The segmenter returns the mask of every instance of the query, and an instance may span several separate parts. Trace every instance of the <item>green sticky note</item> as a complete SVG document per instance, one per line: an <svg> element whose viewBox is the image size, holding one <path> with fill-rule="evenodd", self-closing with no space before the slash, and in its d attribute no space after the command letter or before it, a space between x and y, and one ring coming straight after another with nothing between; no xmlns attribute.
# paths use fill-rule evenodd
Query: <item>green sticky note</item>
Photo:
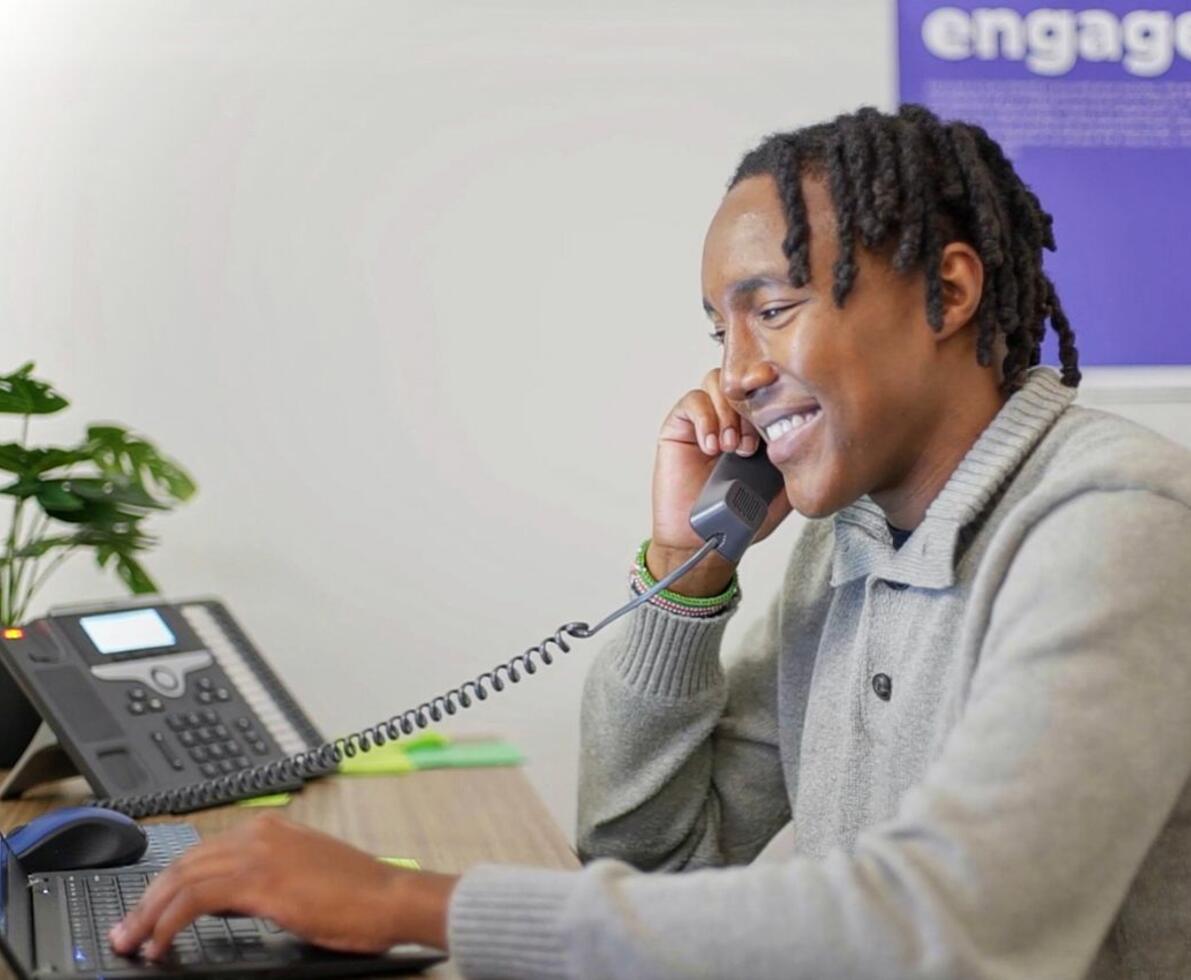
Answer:
<svg viewBox="0 0 1191 980"><path fill-rule="evenodd" d="M429 746L443 746L451 743L449 737L437 731L426 730L407 737L402 737L397 744L407 752L412 749L419 749Z"/></svg>
<svg viewBox="0 0 1191 980"><path fill-rule="evenodd" d="M522 753L512 744L502 741L464 741L438 746L413 747L407 750L406 754L414 769L425 769L455 767L474 767L518 765L524 761Z"/></svg>
<svg viewBox="0 0 1191 980"><path fill-rule="evenodd" d="M237 801L237 805L245 807L279 807L288 805L292 799L292 794L287 792L265 795Z"/></svg>
<svg viewBox="0 0 1191 980"><path fill-rule="evenodd" d="M344 757L338 768L339 773L351 775L377 775L410 772L414 767L400 742L389 742L382 746L374 746L367 752L357 752L354 757Z"/></svg>
<svg viewBox="0 0 1191 980"><path fill-rule="evenodd" d="M379 857L378 860L395 866L413 870L420 870L420 865L418 861L412 858L394 857Z"/></svg>
<svg viewBox="0 0 1191 980"><path fill-rule="evenodd" d="M499 740L465 741L455 742L436 732L424 732L410 738L388 743L343 759L339 766L339 773L350 775L379 775L403 773L422 769L519 765L525 760L522 754L514 745Z"/></svg>

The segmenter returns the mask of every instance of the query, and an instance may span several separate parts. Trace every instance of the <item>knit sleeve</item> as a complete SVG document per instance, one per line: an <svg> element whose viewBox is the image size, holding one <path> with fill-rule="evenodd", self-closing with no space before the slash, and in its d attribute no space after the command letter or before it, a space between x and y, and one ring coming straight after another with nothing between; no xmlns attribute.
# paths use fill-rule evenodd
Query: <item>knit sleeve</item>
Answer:
<svg viewBox="0 0 1191 980"><path fill-rule="evenodd" d="M670 869L748 861L790 817L778 749L774 677L781 598L775 597L766 615L746 631L739 655L726 672L719 659L723 633L733 609L708 618L693 618L650 604L642 607L594 661L585 684L581 718L578 848L583 859L614 856L643 869Z"/></svg>
<svg viewBox="0 0 1191 980"><path fill-rule="evenodd" d="M761 978L994 978L1014 976L1070 980L1085 977L1132 882L1179 805L1185 811L1191 758L1191 658L1186 654L1191 622L1186 586L1191 568L1191 511L1183 504L1148 492L1090 492L1058 506L1029 532L978 603L986 621L985 637L966 703L936 760L889 820L863 830L852 848L783 863L646 875L616 861L596 861L578 873L487 867L465 874L453 898L449 938L458 963L468 977L610 977L747 976ZM1171 954L1186 968L1185 936L1158 930L1154 941L1182 944ZM1166 857L1183 871L1186 842ZM1185 894L1184 872L1171 885Z"/></svg>

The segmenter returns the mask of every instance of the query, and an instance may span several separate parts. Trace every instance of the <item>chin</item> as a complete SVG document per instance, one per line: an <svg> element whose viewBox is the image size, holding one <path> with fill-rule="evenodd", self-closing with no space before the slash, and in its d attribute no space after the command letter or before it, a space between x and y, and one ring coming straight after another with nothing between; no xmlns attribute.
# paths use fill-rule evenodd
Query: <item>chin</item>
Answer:
<svg viewBox="0 0 1191 980"><path fill-rule="evenodd" d="M785 490L787 498L794 510L804 517L810 519L819 519L829 517L850 504L857 498L840 492L837 488L809 485L805 482L787 477Z"/></svg>
<svg viewBox="0 0 1191 980"><path fill-rule="evenodd" d="M822 505L813 506L809 505L793 504L794 510L806 519L820 519L829 517L842 508L838 506L834 507Z"/></svg>

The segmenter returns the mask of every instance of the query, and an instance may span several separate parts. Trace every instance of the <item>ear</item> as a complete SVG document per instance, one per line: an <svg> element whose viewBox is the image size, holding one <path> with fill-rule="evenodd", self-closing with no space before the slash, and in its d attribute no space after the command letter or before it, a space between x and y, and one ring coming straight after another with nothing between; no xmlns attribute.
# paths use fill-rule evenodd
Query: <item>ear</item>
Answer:
<svg viewBox="0 0 1191 980"><path fill-rule="evenodd" d="M942 328L934 335L939 341L951 337L973 320L982 297L984 273L983 264L976 250L969 244L959 241L954 241L945 245L941 252L939 269L942 303Z"/></svg>

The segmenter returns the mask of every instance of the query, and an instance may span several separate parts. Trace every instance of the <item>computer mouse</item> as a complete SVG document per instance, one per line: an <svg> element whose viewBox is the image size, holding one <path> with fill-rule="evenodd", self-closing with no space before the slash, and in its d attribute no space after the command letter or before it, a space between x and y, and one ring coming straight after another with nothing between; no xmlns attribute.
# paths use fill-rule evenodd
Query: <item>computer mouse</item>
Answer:
<svg viewBox="0 0 1191 980"><path fill-rule="evenodd" d="M123 865L136 862L146 851L148 844L147 835L136 822L124 814L102 808L85 806L60 809L39 817L13 831L8 837L8 842L27 874Z"/></svg>

